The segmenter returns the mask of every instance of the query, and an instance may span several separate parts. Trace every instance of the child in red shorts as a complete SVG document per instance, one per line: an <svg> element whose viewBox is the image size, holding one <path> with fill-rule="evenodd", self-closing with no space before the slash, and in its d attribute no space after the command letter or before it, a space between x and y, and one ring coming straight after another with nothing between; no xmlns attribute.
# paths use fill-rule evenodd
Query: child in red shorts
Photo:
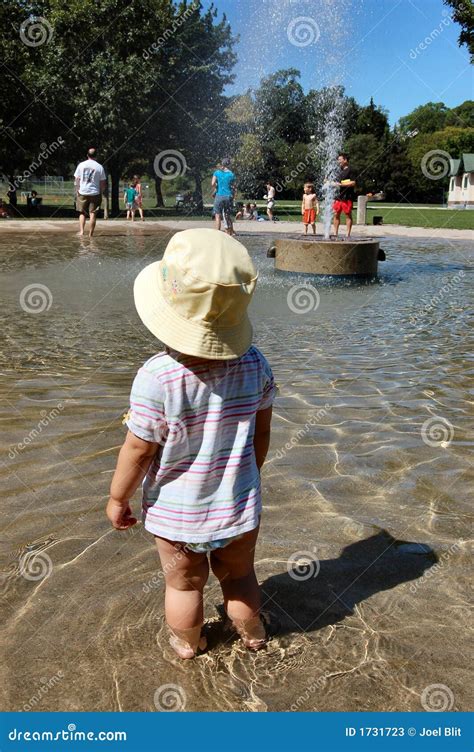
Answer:
<svg viewBox="0 0 474 752"><path fill-rule="evenodd" d="M319 212L319 204L317 196L314 189L314 184L307 182L304 186L304 190L301 209L305 231L304 235L308 235L308 226L311 224L314 236L316 233L316 219Z"/></svg>

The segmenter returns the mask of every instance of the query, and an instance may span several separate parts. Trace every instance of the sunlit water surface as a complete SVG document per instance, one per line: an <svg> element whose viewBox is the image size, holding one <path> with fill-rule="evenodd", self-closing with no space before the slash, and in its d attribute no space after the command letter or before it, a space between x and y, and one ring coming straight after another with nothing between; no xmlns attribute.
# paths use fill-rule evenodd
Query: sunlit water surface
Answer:
<svg viewBox="0 0 474 752"><path fill-rule="evenodd" d="M1 545L6 657L2 708L17 710L155 710L165 684L174 684L177 707L192 710L421 710L421 692L434 683L448 686L447 703L460 710L469 708L467 668L467 551L471 532L467 490L470 368L468 336L469 245L461 242L386 239L382 244L388 257L372 284L351 284L277 275L265 254L271 238L243 236L261 276L251 310L256 342L271 362L281 391L275 404L271 450L263 472L264 510L256 567L266 607L280 621L280 632L261 653L252 654L223 632L216 607L222 602L213 577L205 591L211 651L192 662L181 663L165 642L163 627L163 584L152 541L141 525L124 534L111 530L103 512L117 451L125 435L122 421L134 372L158 347L134 313L132 279L145 264L161 257L167 236L137 231L81 243L75 236L1 239L3 320L2 417L4 423L1 478L3 488ZM292 287L312 283L319 295L304 299ZM36 301L25 287L44 285ZM423 543L426 547L403 546L402 542ZM295 568L306 557L308 566Z"/></svg>

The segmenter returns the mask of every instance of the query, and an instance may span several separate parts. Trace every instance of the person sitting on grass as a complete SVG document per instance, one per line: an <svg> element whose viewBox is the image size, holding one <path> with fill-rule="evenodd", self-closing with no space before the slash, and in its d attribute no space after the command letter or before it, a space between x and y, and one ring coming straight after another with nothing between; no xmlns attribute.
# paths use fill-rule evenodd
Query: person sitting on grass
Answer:
<svg viewBox="0 0 474 752"><path fill-rule="evenodd" d="M314 184L307 182L304 186L304 191L302 199L302 205L301 210L305 230L303 234L308 235L308 226L311 225L313 231L313 235L316 235L316 219L319 212L319 202L314 188Z"/></svg>
<svg viewBox="0 0 474 752"><path fill-rule="evenodd" d="M240 208L236 215L236 220L242 219L245 220L249 220L253 219L253 215L250 207L251 207L250 203L246 204Z"/></svg>
<svg viewBox="0 0 474 752"><path fill-rule="evenodd" d="M124 190L124 201L125 207L127 211L126 218L127 220L131 219L132 223L135 218L135 212L137 207L136 200L138 193L132 182Z"/></svg>

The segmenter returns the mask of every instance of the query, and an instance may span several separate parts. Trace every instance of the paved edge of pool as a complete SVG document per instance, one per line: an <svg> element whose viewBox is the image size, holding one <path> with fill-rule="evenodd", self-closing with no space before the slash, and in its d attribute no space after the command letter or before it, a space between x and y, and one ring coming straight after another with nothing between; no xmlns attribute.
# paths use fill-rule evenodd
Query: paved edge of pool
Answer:
<svg viewBox="0 0 474 752"><path fill-rule="evenodd" d="M143 223L137 221L133 223L123 219L113 219L111 220L98 220L95 237L115 235L118 228L122 231L126 229L128 234L152 235L156 232L170 232L195 228L212 228L215 224L210 220L171 220L149 219ZM441 228L429 228L409 227L398 225L355 225L353 232L354 239L358 237L382 237L386 236L424 238L436 240L473 240L474 230L465 230ZM0 225L0 236L23 234L32 235L47 233L60 233L77 234L77 220L20 220L3 220ZM263 222L241 222L235 224L237 235L262 234L295 234L295 222L280 221L275 223ZM323 226L318 223L316 232L323 233ZM341 239L345 234L342 227Z"/></svg>

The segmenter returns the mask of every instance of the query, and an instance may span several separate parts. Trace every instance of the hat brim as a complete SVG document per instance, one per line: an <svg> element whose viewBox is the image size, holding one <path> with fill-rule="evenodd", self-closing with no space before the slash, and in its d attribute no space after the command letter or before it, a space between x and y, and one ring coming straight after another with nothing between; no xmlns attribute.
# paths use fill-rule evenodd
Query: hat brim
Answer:
<svg viewBox="0 0 474 752"><path fill-rule="evenodd" d="M252 344L253 330L247 312L237 326L229 327L212 326L204 322L193 322L177 314L164 298L159 285L159 277L161 270L161 262L157 261L141 271L135 280L134 287L134 300L137 312L143 323L153 335L166 345L175 350L184 354L207 359L228 360L239 357L245 353Z"/></svg>

